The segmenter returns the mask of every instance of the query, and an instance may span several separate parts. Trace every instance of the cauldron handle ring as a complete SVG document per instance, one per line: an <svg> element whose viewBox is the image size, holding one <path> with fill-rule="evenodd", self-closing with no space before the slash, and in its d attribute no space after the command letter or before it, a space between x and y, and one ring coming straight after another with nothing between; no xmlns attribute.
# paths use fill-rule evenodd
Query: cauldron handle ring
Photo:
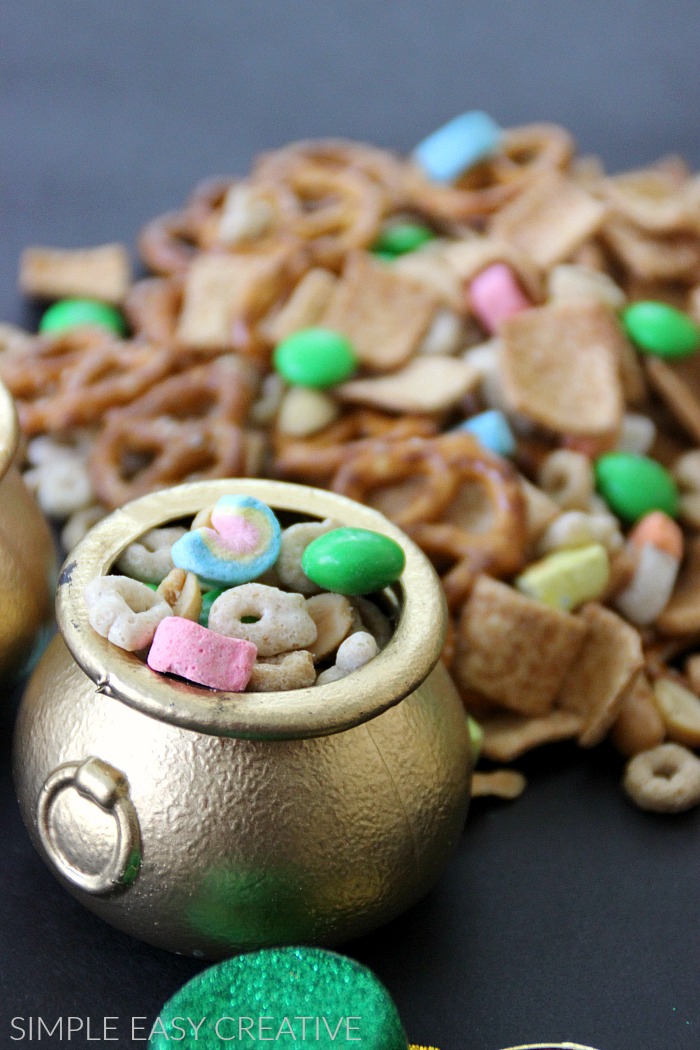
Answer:
<svg viewBox="0 0 700 1050"><path fill-rule="evenodd" d="M129 784L125 775L99 758L90 757L81 762L71 762L60 765L50 773L42 787L37 804L37 819L38 833L44 850L61 875L76 887L93 895L108 895L128 886L137 878L141 862L141 834L137 815L129 794ZM116 847L111 858L101 872L86 873L70 861L60 847L60 831L52 817L52 806L60 792L73 787L82 796L115 818L117 836Z"/></svg>

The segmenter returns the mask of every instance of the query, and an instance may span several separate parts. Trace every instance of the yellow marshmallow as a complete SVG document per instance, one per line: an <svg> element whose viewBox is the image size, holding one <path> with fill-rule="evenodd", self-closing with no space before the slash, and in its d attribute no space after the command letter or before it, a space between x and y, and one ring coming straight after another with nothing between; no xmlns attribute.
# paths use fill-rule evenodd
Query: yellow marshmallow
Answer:
<svg viewBox="0 0 700 1050"><path fill-rule="evenodd" d="M608 554L603 544L595 543L577 548L558 551L533 564L515 580L515 586L520 592L553 608L565 611L571 610L585 602L599 599L606 589L610 574Z"/></svg>

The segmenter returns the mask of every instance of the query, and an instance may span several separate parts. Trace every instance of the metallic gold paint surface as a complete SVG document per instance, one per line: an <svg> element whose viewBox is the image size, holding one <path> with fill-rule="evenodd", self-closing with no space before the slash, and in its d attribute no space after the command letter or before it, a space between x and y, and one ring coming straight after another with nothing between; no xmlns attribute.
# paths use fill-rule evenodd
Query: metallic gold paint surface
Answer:
<svg viewBox="0 0 700 1050"><path fill-rule="evenodd" d="M5 679L18 672L29 656L36 639L52 620L51 591L56 561L51 533L36 503L26 487L14 462L18 439L17 423L11 398L5 388L0 384L0 611L0 679Z"/></svg>
<svg viewBox="0 0 700 1050"><path fill-rule="evenodd" d="M329 686L283 694L230 694L233 711L226 709L227 698L156 678L149 669L109 645L100 665L95 666L96 635L84 646L80 590L92 549L87 539L75 553L75 566L65 575L59 598L63 631L71 635L74 652L94 672L102 692L74 659L60 636L54 640L30 681L19 712L15 741L15 776L23 816L39 853L56 872L54 849L79 872L96 874L113 864L118 828L113 814L70 787L57 795L48 815L48 852L37 827L37 809L44 783L58 767L95 757L126 778L128 798L136 813L142 853L135 881L96 896L58 874L71 893L105 920L147 942L187 954L217 958L242 949L292 943L336 944L368 932L394 917L423 895L439 876L462 831L468 803L471 763L469 734L462 704L443 665L438 662L445 616L437 578L421 554L402 538L409 551L400 622L393 639L368 675L357 673ZM235 491L250 491L273 506L338 518L350 524L385 519L338 496L271 482L235 482ZM108 528L98 535L100 549L109 549L108 563L145 524L137 502L109 519L118 524L118 542ZM180 499L203 506L212 501L212 484L180 487ZM187 725L180 725L170 705L192 693ZM171 516L161 498L146 497L165 521ZM115 672L114 651L127 666Z"/></svg>

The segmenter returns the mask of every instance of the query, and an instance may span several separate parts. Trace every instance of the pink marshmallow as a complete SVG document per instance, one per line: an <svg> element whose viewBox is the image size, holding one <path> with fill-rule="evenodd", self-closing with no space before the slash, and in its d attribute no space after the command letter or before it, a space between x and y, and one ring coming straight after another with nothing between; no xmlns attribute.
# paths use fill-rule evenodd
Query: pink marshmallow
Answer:
<svg viewBox="0 0 700 1050"><path fill-rule="evenodd" d="M239 692L244 690L250 678L257 655L257 645L245 640L221 635L183 617L172 616L166 618L158 625L148 657L148 664L153 670L174 674L196 683L227 692ZM168 626L162 630L167 621Z"/></svg>
<svg viewBox="0 0 700 1050"><path fill-rule="evenodd" d="M530 302L523 293L510 267L503 263L495 263L481 271L469 284L468 296L471 309L479 322L488 333L495 333L506 319L532 306Z"/></svg>

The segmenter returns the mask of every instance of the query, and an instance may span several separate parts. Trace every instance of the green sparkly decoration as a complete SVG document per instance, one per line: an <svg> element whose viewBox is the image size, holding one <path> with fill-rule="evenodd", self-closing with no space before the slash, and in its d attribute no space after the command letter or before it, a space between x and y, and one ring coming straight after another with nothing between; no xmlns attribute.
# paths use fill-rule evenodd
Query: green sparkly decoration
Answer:
<svg viewBox="0 0 700 1050"><path fill-rule="evenodd" d="M364 1050L407 1050L408 1043L395 1006L389 994L371 971L350 959L318 948L272 948L233 958L210 968L191 980L166 1003L150 1034L150 1050L164 1050L176 1042L179 1047L201 1050L221 1050L221 1045L266 1042L279 1046L311 1045L317 1050L334 1050L359 1046Z"/></svg>

